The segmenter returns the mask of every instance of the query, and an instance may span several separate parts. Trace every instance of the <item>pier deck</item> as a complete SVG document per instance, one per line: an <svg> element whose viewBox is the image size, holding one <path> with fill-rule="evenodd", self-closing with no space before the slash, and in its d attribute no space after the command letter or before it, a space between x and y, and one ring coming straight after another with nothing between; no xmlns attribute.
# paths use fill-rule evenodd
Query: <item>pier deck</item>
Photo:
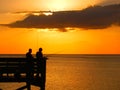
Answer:
<svg viewBox="0 0 120 90"><path fill-rule="evenodd" d="M45 90L46 73L46 59L42 60L40 64L40 67L37 66L37 62L36 61L38 60L34 59L33 58L34 63L33 68L32 72L31 70L32 75L29 75L28 70L27 62L26 58L0 58L0 82L26 82L26 86L21 87L16 90L22 90L26 88L29 90L31 90L30 85L35 85L41 88L39 89L41 90ZM38 76L36 76L38 72L39 72L40 75ZM39 71L38 70L39 67Z"/></svg>

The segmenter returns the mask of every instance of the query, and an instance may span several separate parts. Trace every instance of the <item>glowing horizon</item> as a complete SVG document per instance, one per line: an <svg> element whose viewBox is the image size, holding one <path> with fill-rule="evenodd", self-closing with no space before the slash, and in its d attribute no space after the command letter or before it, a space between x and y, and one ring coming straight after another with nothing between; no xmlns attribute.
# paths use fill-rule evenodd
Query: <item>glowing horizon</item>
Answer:
<svg viewBox="0 0 120 90"><path fill-rule="evenodd" d="M37 29L39 30L33 29L30 30L26 29L14 29L6 28L5 27L6 31L1 31L1 35L2 34L0 37L2 42L0 46L0 54L25 54L29 48L32 48L33 50L33 54L35 54L39 47L42 47L43 49L44 54L120 54L120 50L119 45L120 47L119 39L120 41L119 33L120 33L119 29L120 29L118 26L117 29L118 30L113 30L117 27L115 26L112 27L104 30L99 30L93 31L95 30L89 30L89 31L81 29L82 30L76 29L75 31L65 32L53 31L49 31L49 29L43 30L44 31ZM11 34L9 33L12 32ZM113 43L115 44L112 44Z"/></svg>

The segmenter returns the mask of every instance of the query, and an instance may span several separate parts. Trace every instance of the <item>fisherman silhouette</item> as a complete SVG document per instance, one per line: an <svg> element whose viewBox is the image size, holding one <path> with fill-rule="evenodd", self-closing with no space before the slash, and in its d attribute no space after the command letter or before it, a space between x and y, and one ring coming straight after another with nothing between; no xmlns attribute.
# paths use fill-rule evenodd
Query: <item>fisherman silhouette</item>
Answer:
<svg viewBox="0 0 120 90"><path fill-rule="evenodd" d="M27 70L26 76L27 80L27 83L26 81L28 90L32 90L30 88L31 83L33 79L34 73L33 74L34 67L34 63L33 59L34 59L31 53L32 53L32 49L30 48L26 54L27 64L26 62L27 68L26 66Z"/></svg>
<svg viewBox="0 0 120 90"><path fill-rule="evenodd" d="M37 73L36 77L39 77L39 73L41 68L39 67L42 66L42 62L43 58L42 48L39 48L39 50L36 54L37 62Z"/></svg>
<svg viewBox="0 0 120 90"><path fill-rule="evenodd" d="M28 52L26 54L26 58L31 61L32 58L33 60L33 57L31 53L32 53L32 49L30 48Z"/></svg>
<svg viewBox="0 0 120 90"><path fill-rule="evenodd" d="M34 69L34 63L33 59L34 59L31 53L32 53L32 49L30 48L26 54L27 63L27 67L28 73L27 71L27 76L30 80L31 77L33 77L33 73L32 73Z"/></svg>

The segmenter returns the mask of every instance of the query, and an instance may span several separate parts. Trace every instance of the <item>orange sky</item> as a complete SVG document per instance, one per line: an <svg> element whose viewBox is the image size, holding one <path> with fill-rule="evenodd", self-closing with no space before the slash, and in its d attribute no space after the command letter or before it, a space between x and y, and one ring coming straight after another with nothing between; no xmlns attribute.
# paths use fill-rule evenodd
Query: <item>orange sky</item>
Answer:
<svg viewBox="0 0 120 90"><path fill-rule="evenodd" d="M93 1L85 0L75 0L77 1L73 0L0 0L0 4L1 8L0 10L1 12L10 11L19 11L34 10L43 10L41 11L45 10L49 10L54 11L58 10L56 11L64 10L79 9L86 8L88 6L97 4L101 2L101 0L91 0Z"/></svg>
<svg viewBox="0 0 120 90"><path fill-rule="evenodd" d="M94 30L92 29L86 30L78 28L76 28L73 30L66 32L61 32L53 30L46 29L46 30L31 28L32 29L20 28L12 28L4 27L0 26L0 42L1 40L0 47L0 54L23 54L27 52L28 48L32 48L33 50L33 54L34 52L35 54L39 47L42 47L45 54L120 54L120 27L118 26L114 26L114 25L108 28ZM33 0L35 1L31 0L27 4L27 0L1 0L0 2L3 8L1 9L0 10L0 24L2 24L9 23L14 21L23 19L28 16L24 15L26 14L14 14L13 12L27 11L46 10L58 11L61 10L80 10L90 5L94 5L99 4L102 2L99 0L93 0L92 2L88 0L79 0L75 1L78 3L73 4L75 0ZM110 1L116 3L116 0ZM28 6L32 5L31 6L31 7ZM102 0L104 1L106 0ZM69 5L68 3L69 1ZM19 6L18 4L19 2Z"/></svg>
<svg viewBox="0 0 120 90"><path fill-rule="evenodd" d="M49 10L53 11L66 10L77 10L85 8L92 5L100 5L115 4L119 4L120 2L120 0L0 0L0 12L7 12L22 11L27 11L40 10L44 11L42 10L46 10L50 11Z"/></svg>
<svg viewBox="0 0 120 90"><path fill-rule="evenodd" d="M33 53L35 53L39 47L43 47L44 53L51 54L120 54L120 47L119 49L120 43L120 27L117 27L113 26L113 27L103 30L78 30L67 32L46 31L41 31L33 29L30 30L26 29L13 29L2 27L0 28L2 29L0 32L1 32L0 39L1 42L0 47L0 53L3 54L23 54L28 50L26 49L31 48L33 49Z"/></svg>

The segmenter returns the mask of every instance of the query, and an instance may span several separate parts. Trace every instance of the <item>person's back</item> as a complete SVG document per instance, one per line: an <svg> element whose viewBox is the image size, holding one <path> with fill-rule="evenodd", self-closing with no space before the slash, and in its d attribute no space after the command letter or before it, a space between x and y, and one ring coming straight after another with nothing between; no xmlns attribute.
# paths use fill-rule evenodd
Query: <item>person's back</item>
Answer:
<svg viewBox="0 0 120 90"><path fill-rule="evenodd" d="M28 49L30 50L26 53L26 58L29 59L33 59L33 57L31 53L32 53L32 49Z"/></svg>
<svg viewBox="0 0 120 90"><path fill-rule="evenodd" d="M33 57L31 53L32 53L32 49L28 49L30 50L26 53L27 64L27 68L28 72L27 71L27 76L30 77L34 74L31 72L35 69L32 68L34 68L34 64Z"/></svg>
<svg viewBox="0 0 120 90"><path fill-rule="evenodd" d="M39 66L43 59L43 57L42 48L39 48L39 50L36 54L37 62L38 66Z"/></svg>
<svg viewBox="0 0 120 90"><path fill-rule="evenodd" d="M36 54L37 64L37 75L35 76L39 76L40 66L42 66L43 56L42 52L42 48L39 48L39 50Z"/></svg>
<svg viewBox="0 0 120 90"><path fill-rule="evenodd" d="M42 49L43 48L39 48L39 50L36 54L36 58L39 59L43 58Z"/></svg>

